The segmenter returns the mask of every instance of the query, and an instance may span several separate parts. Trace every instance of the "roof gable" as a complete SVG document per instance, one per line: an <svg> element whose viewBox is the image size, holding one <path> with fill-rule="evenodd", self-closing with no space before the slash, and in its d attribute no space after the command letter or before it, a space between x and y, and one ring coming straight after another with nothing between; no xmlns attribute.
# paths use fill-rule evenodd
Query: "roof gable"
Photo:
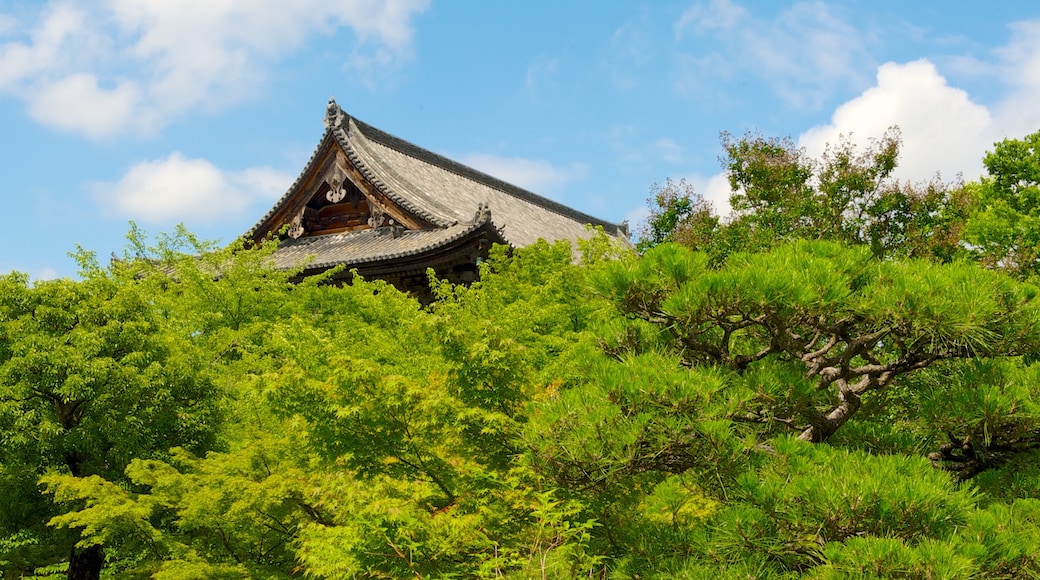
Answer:
<svg viewBox="0 0 1040 580"><path fill-rule="evenodd" d="M339 141L328 130L311 159L294 184L266 215L251 229L247 236L258 241L270 236L280 236L283 231L292 239L338 234L388 226L399 226L413 231L446 225L432 222L389 198L359 170Z"/></svg>

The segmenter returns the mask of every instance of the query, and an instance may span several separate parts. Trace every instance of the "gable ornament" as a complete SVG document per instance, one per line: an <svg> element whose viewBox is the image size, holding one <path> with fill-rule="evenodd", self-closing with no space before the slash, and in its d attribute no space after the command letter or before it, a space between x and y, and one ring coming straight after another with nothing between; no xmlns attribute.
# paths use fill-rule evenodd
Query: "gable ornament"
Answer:
<svg viewBox="0 0 1040 580"><path fill-rule="evenodd" d="M346 116L340 106L335 101L333 97L328 101L324 123L326 129L332 129L341 127Z"/></svg>

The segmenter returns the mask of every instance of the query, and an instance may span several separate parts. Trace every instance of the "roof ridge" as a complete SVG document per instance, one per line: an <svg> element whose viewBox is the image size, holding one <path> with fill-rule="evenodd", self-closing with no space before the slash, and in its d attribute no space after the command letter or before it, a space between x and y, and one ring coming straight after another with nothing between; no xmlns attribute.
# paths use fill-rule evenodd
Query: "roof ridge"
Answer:
<svg viewBox="0 0 1040 580"><path fill-rule="evenodd" d="M600 219L505 181L414 144L371 125L355 117L347 115L365 137L408 156L424 161L451 173L477 182L557 214L579 222L600 226L613 235L627 234L622 225Z"/></svg>
<svg viewBox="0 0 1040 580"><path fill-rule="evenodd" d="M367 136L357 129L357 144L351 139L356 128L355 120L348 117L347 127L339 126L334 129L334 134L338 142L354 165L363 175L372 184L385 196L403 208L435 225L446 227L458 221L436 200L432 199L407 179L383 162L381 169L412 190L411 194L420 197L426 204L441 212L431 212L429 207L421 207L406 197L399 195L380 178L366 160L360 154L358 149L362 149L370 157L378 159L378 155L371 151Z"/></svg>

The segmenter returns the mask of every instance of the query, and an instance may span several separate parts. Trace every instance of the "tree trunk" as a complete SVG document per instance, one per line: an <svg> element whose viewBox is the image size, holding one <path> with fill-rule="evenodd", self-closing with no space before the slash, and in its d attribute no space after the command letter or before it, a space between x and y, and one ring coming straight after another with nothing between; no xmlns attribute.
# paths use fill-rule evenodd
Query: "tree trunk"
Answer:
<svg viewBox="0 0 1040 580"><path fill-rule="evenodd" d="M852 416L861 406L860 395L842 382L840 386L839 397L840 404L832 410L826 416L818 417L800 435L798 439L815 443L819 443L826 440L852 417Z"/></svg>
<svg viewBox="0 0 1040 580"><path fill-rule="evenodd" d="M70 560L67 575L67 580L99 580L101 571L104 563L104 554L101 546L96 545L80 550L73 548Z"/></svg>

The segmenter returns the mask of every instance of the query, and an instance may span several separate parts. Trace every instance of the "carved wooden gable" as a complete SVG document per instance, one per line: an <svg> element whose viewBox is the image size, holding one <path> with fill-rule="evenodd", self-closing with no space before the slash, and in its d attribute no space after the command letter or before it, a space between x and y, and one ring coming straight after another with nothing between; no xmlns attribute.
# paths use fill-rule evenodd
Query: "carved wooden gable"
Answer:
<svg viewBox="0 0 1040 580"><path fill-rule="evenodd" d="M365 230L372 228L391 226L412 230L429 228L431 224L409 213L380 192L356 169L338 143L330 139L320 153L316 163L311 164L311 170L298 181L290 200L268 221L269 227L268 233L277 233L288 223L287 235L293 239Z"/></svg>

